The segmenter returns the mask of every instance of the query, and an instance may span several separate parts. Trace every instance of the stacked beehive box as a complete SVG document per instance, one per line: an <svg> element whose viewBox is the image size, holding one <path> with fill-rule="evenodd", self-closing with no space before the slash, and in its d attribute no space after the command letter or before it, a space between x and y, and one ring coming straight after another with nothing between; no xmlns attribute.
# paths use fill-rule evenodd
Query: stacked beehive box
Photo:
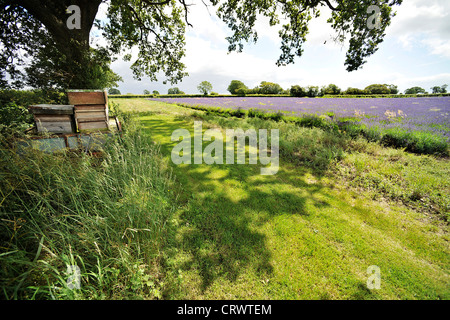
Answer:
<svg viewBox="0 0 450 320"><path fill-rule="evenodd" d="M86 131L109 130L108 104L106 91L94 91L72 90L67 92L70 105L74 105L74 117L76 126L80 132Z"/></svg>
<svg viewBox="0 0 450 320"><path fill-rule="evenodd" d="M29 106L29 110L33 115L36 126L38 132L42 132L47 131L53 133L72 133L76 131L73 115L74 115L74 105L53 105L41 104L39 105L35 105Z"/></svg>
<svg viewBox="0 0 450 320"><path fill-rule="evenodd" d="M122 131L120 123L116 117L109 118L107 95L106 91L80 90L71 90L67 92L70 105L50 105L46 104L32 105L28 107L34 118L36 131L40 133L49 133L52 135L38 135L18 141L17 146L18 152L25 152L29 147L46 152L54 152L65 149L76 150L85 150L86 152L99 151L106 142L107 139L117 133ZM33 129L26 130L31 132Z"/></svg>

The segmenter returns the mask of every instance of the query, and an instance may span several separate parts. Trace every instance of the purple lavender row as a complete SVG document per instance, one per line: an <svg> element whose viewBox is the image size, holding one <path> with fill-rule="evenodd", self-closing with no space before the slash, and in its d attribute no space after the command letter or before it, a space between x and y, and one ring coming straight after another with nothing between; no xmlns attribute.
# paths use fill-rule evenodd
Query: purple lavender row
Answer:
<svg viewBox="0 0 450 320"><path fill-rule="evenodd" d="M299 116L310 114L320 115L327 114L332 114L338 118L348 117L359 118L361 122L370 127L375 126L382 128L400 128L413 131L429 131L446 137L450 141L450 97L397 98L306 98L284 97L222 97L218 98L203 97L199 98L155 98L149 100L161 101L172 103L180 103L190 105L199 105L234 109L238 108L245 109L255 108L275 112L280 111L288 115Z"/></svg>

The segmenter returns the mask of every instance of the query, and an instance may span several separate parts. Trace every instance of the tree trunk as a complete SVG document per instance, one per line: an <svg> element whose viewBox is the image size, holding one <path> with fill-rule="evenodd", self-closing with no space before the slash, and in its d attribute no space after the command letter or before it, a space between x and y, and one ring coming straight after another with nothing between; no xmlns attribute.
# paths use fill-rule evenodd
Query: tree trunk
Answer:
<svg viewBox="0 0 450 320"><path fill-rule="evenodd" d="M87 76L82 72L86 66L88 60L90 47L89 42L89 37L101 0L18 0L13 2L21 6L29 12L34 18L42 23L52 38L55 46L65 58L67 65L72 66L71 71L75 73L71 75L73 78L73 83L77 85L79 89L90 89L85 88L88 82L83 77ZM72 14L66 12L67 8L72 5L77 5L80 9L81 29L69 29L67 25L67 21Z"/></svg>

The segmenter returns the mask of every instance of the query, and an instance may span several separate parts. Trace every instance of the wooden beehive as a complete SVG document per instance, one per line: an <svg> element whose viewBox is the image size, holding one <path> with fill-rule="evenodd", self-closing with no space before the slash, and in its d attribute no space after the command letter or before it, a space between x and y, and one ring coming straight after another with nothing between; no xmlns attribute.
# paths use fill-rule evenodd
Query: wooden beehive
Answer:
<svg viewBox="0 0 450 320"><path fill-rule="evenodd" d="M108 125L109 121L108 110L107 91L95 91L69 90L67 93L70 104L74 105L74 117L76 125L79 131L105 130L109 129Z"/></svg>
<svg viewBox="0 0 450 320"><path fill-rule="evenodd" d="M73 133L76 131L73 117L74 111L74 105L53 105L41 104L39 105L33 105L28 107L29 110L33 115L36 126L38 132L61 133Z"/></svg>

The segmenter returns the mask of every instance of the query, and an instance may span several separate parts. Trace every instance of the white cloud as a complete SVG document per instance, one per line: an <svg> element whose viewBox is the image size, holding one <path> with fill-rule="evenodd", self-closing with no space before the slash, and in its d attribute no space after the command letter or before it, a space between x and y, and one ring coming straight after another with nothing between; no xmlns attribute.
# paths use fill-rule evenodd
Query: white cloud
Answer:
<svg viewBox="0 0 450 320"><path fill-rule="evenodd" d="M189 7L188 20L189 23L192 24L192 28L188 27L187 33L192 36L197 37L210 41L212 46L218 46L226 44L228 42L224 39L227 35L227 30L225 24L215 16L215 8L210 6L206 7L206 6L200 3Z"/></svg>
<svg viewBox="0 0 450 320"><path fill-rule="evenodd" d="M445 57L450 58L450 41L448 40L444 40L437 38L430 38L428 39L423 39L422 42L424 44L428 47L432 54L433 54Z"/></svg>
<svg viewBox="0 0 450 320"><path fill-rule="evenodd" d="M402 44L403 48L410 50L418 45L425 45L429 53L436 55L444 56L448 57L450 54L448 50L450 46L450 1L446 0L431 0L427 1L412 0L404 2L401 6L397 8L397 15L393 18L391 26L387 29L388 37L393 37Z"/></svg>

